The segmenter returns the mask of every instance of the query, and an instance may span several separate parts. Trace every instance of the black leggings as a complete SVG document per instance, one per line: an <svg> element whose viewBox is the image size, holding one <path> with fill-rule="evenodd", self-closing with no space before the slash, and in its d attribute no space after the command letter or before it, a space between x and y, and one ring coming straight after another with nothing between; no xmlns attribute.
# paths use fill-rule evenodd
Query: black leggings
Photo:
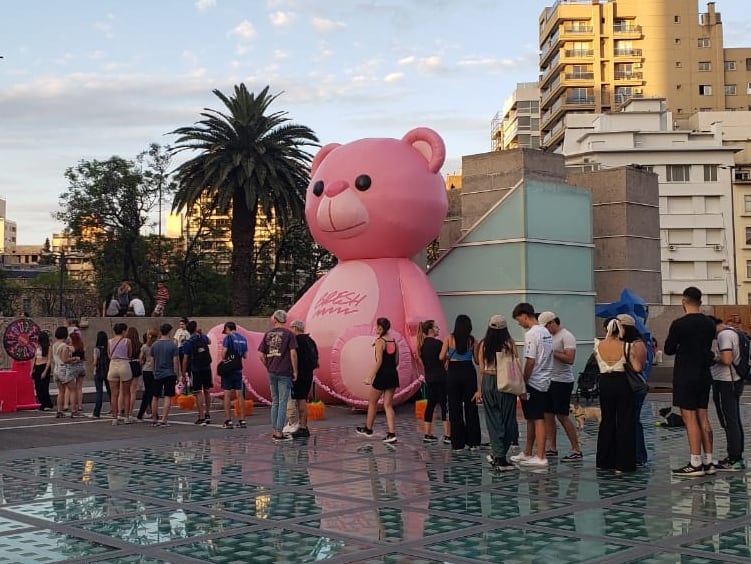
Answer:
<svg viewBox="0 0 751 564"><path fill-rule="evenodd" d="M52 409L53 405L49 392L50 376L49 371L47 377L43 379L41 376L47 365L45 364L39 364L33 366L32 378L34 382L35 390L37 399L42 408Z"/></svg>
<svg viewBox="0 0 751 564"><path fill-rule="evenodd" d="M450 361L448 370L447 383L447 389L449 413L449 418L451 426L451 441L453 449L461 449L466 446L475 447L479 446L481 442L481 431L477 404L471 399L478 390L477 385L477 373L472 361Z"/></svg>
<svg viewBox="0 0 751 564"><path fill-rule="evenodd" d="M439 381L435 382L426 382L427 405L424 414L424 422L432 422L435 407L439 405L441 413L441 420L446 422L448 413L447 406L447 387L445 381Z"/></svg>
<svg viewBox="0 0 751 564"><path fill-rule="evenodd" d="M154 375L152 371L143 371L142 373L144 388L142 398L137 417L138 419L142 419L146 411L151 405L152 399L154 396ZM156 414L152 412L152 418L156 418Z"/></svg>

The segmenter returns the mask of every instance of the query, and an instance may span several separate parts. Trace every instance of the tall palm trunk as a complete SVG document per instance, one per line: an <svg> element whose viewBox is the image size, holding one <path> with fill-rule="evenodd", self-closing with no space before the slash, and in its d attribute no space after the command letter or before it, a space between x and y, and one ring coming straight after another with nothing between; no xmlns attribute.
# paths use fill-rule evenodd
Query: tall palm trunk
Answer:
<svg viewBox="0 0 751 564"><path fill-rule="evenodd" d="M254 286L255 274L252 270L255 229L255 218L257 214L258 202L254 200L252 210L247 207L245 195L242 189L237 189L234 194L232 205L231 234L233 249L231 264L232 313L237 316L250 316Z"/></svg>

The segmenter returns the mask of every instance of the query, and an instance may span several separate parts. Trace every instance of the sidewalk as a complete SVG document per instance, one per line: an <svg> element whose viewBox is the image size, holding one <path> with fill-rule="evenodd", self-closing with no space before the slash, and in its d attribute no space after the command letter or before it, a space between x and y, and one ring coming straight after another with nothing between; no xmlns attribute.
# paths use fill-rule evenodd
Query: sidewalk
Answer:
<svg viewBox="0 0 751 564"><path fill-rule="evenodd" d="M485 461L486 450L453 452L446 446L422 444L411 405L398 408L397 445L382 444L383 420L379 415L375 439L360 438L353 432L364 416L342 406L327 406L327 420L311 423L312 435L309 440L275 444L270 440L269 409L256 409L245 430L194 426L195 414L175 411L170 428L155 428L143 424L112 427L107 420L56 420L47 413L25 412L0 416L0 563L62 562L295 563L318 561L376 563L494 563L747 562L751 555L751 496L745 471L693 479L673 479L669 470L686 462L685 430L655 427L657 409L667 404L669 396L652 394L642 414L652 463L634 474L617 477L594 469L596 426L588 421L583 433L584 461L567 465L552 459L550 470L494 473ZM718 425L714 433L718 446L725 442ZM213 420L221 424L222 417L214 410Z"/></svg>

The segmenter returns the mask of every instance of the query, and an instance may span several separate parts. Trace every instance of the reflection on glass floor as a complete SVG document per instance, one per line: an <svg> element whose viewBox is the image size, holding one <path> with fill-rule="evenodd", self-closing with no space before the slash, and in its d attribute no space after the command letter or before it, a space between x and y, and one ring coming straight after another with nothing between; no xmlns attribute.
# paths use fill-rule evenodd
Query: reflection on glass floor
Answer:
<svg viewBox="0 0 751 564"><path fill-rule="evenodd" d="M583 432L584 460L573 464L552 463L546 472L513 471L496 474L485 461L487 450L454 452L442 445L424 445L408 406L399 410L398 444L394 446L358 438L352 430L361 420L344 409L318 424L309 440L278 445L270 444L265 426L192 440L172 440L163 434L144 441L140 448L78 449L73 455L57 448L55 455L0 460L0 563L53 562L311 562L318 561L375 563L502 562L642 562L669 563L741 561L751 558L751 491L748 473L728 473L691 480L673 479L668 469L685 462L686 444L684 431L654 427L652 415L661 406L650 402L643 413L652 463L632 475L617 476L594 469L595 428L590 422ZM720 447L723 434L715 432Z"/></svg>

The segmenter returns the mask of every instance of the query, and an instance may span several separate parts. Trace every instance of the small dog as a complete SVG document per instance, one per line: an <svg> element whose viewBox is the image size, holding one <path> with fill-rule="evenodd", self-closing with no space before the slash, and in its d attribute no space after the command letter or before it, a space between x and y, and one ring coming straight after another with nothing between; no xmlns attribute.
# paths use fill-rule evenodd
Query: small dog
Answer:
<svg viewBox="0 0 751 564"><path fill-rule="evenodd" d="M600 407L594 406L588 406L586 407L578 405L570 404L570 412L574 417L576 421L577 427L579 430L583 430L585 421L589 419L596 421L598 426L600 425L602 418Z"/></svg>
<svg viewBox="0 0 751 564"><path fill-rule="evenodd" d="M681 415L677 413L672 412L672 407L667 407L659 409L659 413L662 419L656 422L657 426L672 427L685 427L685 423Z"/></svg>

